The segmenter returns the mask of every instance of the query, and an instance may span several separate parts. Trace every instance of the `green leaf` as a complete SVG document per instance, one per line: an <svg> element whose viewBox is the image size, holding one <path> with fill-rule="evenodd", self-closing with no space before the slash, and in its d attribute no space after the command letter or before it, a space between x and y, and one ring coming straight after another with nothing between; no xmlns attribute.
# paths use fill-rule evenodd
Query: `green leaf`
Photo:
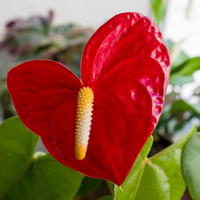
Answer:
<svg viewBox="0 0 200 200"><path fill-rule="evenodd" d="M144 159L146 159L150 150L153 143L153 138L151 135L150 137L143 147L141 151L140 152L141 157Z"/></svg>
<svg viewBox="0 0 200 200"><path fill-rule="evenodd" d="M90 178L86 176L83 180L80 188L79 189L79 190L76 196L79 197L81 197L97 189L100 185L102 181L103 180L98 179Z"/></svg>
<svg viewBox="0 0 200 200"><path fill-rule="evenodd" d="M124 200L122 199L130 200L128 199L133 200L135 192L136 193L137 193L136 188L137 190L137 183L140 182L140 175L142 171L144 163L143 155L147 155L152 145L152 137L150 137L141 151L142 153L142 156L141 154L139 154L128 176L125 181L122 185L123 193L115 184L115 189L114 191L115 195L115 200Z"/></svg>
<svg viewBox="0 0 200 200"><path fill-rule="evenodd" d="M123 192L115 185L115 200L139 200L143 199L148 200L180 200L180 199L184 192L186 187L184 179L182 175L181 168L181 161L182 151L184 146L191 136L195 134L197 129L195 125L187 135L180 140L157 154L150 158L145 158L142 156L147 154L151 146L151 141L148 141L142 150L142 154L139 155L128 176L124 183L122 185ZM147 152L144 154L143 151Z"/></svg>
<svg viewBox="0 0 200 200"><path fill-rule="evenodd" d="M0 200L11 200L15 199L26 200L45 200L43 199L53 200L57 199L62 200L69 199L73 199L79 188L82 180L84 176L75 171L68 168L63 165L53 158L50 154L40 153L33 154L39 138L38 136L30 132L22 123L18 117L14 117L4 121L0 126L0 196Z"/></svg>
<svg viewBox="0 0 200 200"><path fill-rule="evenodd" d="M98 199L99 200L112 200L114 199L110 196L105 196Z"/></svg>
<svg viewBox="0 0 200 200"><path fill-rule="evenodd" d="M174 70L180 66L182 64L188 60L189 60L189 56L182 50L181 49L179 56L178 57L171 65L172 74L173 74L173 70Z"/></svg>
<svg viewBox="0 0 200 200"><path fill-rule="evenodd" d="M200 115L200 106L199 104L193 105L189 104L182 100L179 100L175 101L172 105L171 110L170 108L169 112L174 114L177 113L182 112L191 111L197 114L198 115Z"/></svg>
<svg viewBox="0 0 200 200"><path fill-rule="evenodd" d="M185 146L182 159L182 166L183 174L187 183L189 190L190 196L191 194L192 199L197 200L199 200L200 198L200 189L199 191L200 185L200 142L200 133L198 133L191 137L191 138L187 143Z"/></svg>
<svg viewBox="0 0 200 200"><path fill-rule="evenodd" d="M168 51L170 51L174 44L174 43L171 39L167 39L166 42L167 47Z"/></svg>
<svg viewBox="0 0 200 200"><path fill-rule="evenodd" d="M194 80L193 75L189 75L185 76L181 75L171 75L169 79L169 84L173 85L177 85L181 86L188 83L194 82Z"/></svg>
<svg viewBox="0 0 200 200"><path fill-rule="evenodd" d="M178 70L180 70L179 65L180 67L180 65L189 60L189 57L183 50L179 49L181 50L177 50L180 51L178 56L176 60L174 62L170 61L172 62L171 65L171 75L173 74L177 67L178 68L179 68ZM170 55L174 57L174 55L173 55L175 52L174 53L175 49L175 48L179 48L179 45L177 46L178 43L174 43L172 40L168 39L166 42L167 47Z"/></svg>
<svg viewBox="0 0 200 200"><path fill-rule="evenodd" d="M166 10L165 4L164 4L163 0L150 0L151 6L155 16L156 22L159 26L160 21L163 19L163 18L165 14Z"/></svg>
<svg viewBox="0 0 200 200"><path fill-rule="evenodd" d="M192 58L183 63L171 71L171 75L187 76L193 74L195 71L200 70L200 57L196 57Z"/></svg>
<svg viewBox="0 0 200 200"><path fill-rule="evenodd" d="M111 195L114 196L114 184L111 182L107 180L106 181L106 182L110 191Z"/></svg>

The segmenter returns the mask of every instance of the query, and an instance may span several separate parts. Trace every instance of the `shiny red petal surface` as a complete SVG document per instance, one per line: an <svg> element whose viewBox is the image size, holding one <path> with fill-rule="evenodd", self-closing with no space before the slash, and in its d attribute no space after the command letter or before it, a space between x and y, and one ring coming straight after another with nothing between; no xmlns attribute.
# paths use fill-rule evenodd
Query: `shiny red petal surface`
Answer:
<svg viewBox="0 0 200 200"><path fill-rule="evenodd" d="M161 115L170 69L169 55L160 31L154 22L148 18L138 13L123 13L114 17L97 30L91 38L84 49L81 66L81 72L83 84L80 81L74 74L62 65L52 61L30 61L20 65L9 72L8 77L8 88L19 116L27 127L34 132L42 137L43 142L49 151L54 157L67 166L91 177L101 178L109 180L118 185L122 184L131 168L141 149L153 131ZM94 91L94 106L91 130L86 157L82 161L75 159L75 129L77 94L81 87L88 86Z"/></svg>
<svg viewBox="0 0 200 200"><path fill-rule="evenodd" d="M63 65L53 61L43 60L35 60L26 62L12 69L9 73L7 79L8 89L11 95L14 105L19 116L22 121L30 130L44 138L49 138L51 133L50 128L50 122L52 114L56 108L60 106L63 102L68 103L69 110L66 119L68 119L74 111L70 106L71 98L75 103L77 100L77 95L79 90L82 85L79 79L69 70Z"/></svg>
<svg viewBox="0 0 200 200"><path fill-rule="evenodd" d="M75 143L74 126L65 126L67 122L65 117L68 112L68 104L64 103L55 109L52 115L51 125L51 129L53 134L52 141L44 141L44 142L51 153L56 152L57 156L55 157L62 163L69 167L79 171L84 174L91 177L101 178L110 180L113 182L117 183L117 177L119 177L119 171L121 171L122 163L122 150L120 145L119 147L120 141L123 137L125 131L124 112L122 109L121 102L117 97L111 94L99 93L95 93L94 111L93 115L91 132L88 149L86 156L83 160L77 160L74 153L75 151ZM112 124L108 121L102 120L103 119L107 119L112 117L115 116L115 120L116 124L114 129ZM75 112L71 118L71 124L73 125L75 120ZM122 135L116 135L116 132L115 128L117 128ZM72 101L71 104L74 110L76 109L76 105Z"/></svg>
<svg viewBox="0 0 200 200"><path fill-rule="evenodd" d="M161 33L159 29L155 23L150 19L138 13L122 13L114 17L98 29L88 42L84 50L82 59L81 70L82 80L85 85L94 85L99 77L110 68L112 68L119 62L127 58L132 56L139 55L149 56L157 60L160 64L166 76L165 81L165 89L168 82L169 75L170 71L170 64L169 55L164 41Z"/></svg>
<svg viewBox="0 0 200 200"><path fill-rule="evenodd" d="M170 62L168 52L160 31L156 24L152 20L137 13L124 13L114 17L101 27L97 31L89 41L86 46L83 55L81 69L83 83L90 86L96 93L103 94L111 94L120 100L119 106L113 105L113 110L123 110L124 116L122 128L125 124L124 132L115 125L120 123L116 121L115 114L111 115L99 115L99 120L104 124L109 123L115 133L115 139L120 138L119 143L114 147L108 144L106 155L108 159L104 158L106 162L111 156L113 158L109 165L116 176L114 182L119 185L123 183L139 152L155 128L161 114L170 71ZM120 152L121 161L116 164L117 159L113 153L113 148L117 148ZM103 105L96 97L96 104ZM109 136L107 135L102 139L109 140ZM105 109L109 111L108 106L104 105Z"/></svg>

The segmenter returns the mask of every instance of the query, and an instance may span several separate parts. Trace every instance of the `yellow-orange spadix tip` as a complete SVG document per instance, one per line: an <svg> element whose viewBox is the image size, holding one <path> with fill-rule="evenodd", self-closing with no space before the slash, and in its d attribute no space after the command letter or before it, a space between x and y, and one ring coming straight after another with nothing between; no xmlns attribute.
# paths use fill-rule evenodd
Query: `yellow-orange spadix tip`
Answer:
<svg viewBox="0 0 200 200"><path fill-rule="evenodd" d="M91 127L92 119L92 115L94 95L92 90L88 87L85 87L81 88L78 94L77 109L76 122L75 141L75 155L78 160L80 160L84 159L86 155L89 138Z"/></svg>

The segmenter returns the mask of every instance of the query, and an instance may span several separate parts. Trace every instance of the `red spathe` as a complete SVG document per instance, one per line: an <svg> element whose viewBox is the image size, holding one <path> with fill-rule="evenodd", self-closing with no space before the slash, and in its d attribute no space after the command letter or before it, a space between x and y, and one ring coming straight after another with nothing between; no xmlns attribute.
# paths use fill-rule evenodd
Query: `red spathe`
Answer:
<svg viewBox="0 0 200 200"><path fill-rule="evenodd" d="M81 80L62 64L53 61L43 60L28 61L12 69L8 75L8 89L18 114L23 123L33 132L40 136L44 144L50 153L58 160L65 165L82 173L90 177L100 178L109 180L120 186L124 181L136 159L141 149L152 133L156 126L161 114L170 71L170 62L168 52L160 31L155 23L150 19L138 13L122 13L114 17L98 29L88 42L83 53L81 67ZM80 161L75 158L75 131L76 111L78 91L85 86L89 86L94 93L94 102L92 124L87 153L84 159Z"/></svg>

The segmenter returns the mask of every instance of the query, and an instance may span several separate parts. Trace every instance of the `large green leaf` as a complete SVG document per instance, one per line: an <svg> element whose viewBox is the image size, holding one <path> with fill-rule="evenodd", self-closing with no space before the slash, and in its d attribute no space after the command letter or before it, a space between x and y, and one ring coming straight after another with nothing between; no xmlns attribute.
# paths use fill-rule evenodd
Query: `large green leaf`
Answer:
<svg viewBox="0 0 200 200"><path fill-rule="evenodd" d="M160 21L162 20L164 16L166 11L166 7L163 1L164 0L150 0L151 6L155 16L156 22L159 26Z"/></svg>
<svg viewBox="0 0 200 200"><path fill-rule="evenodd" d="M181 75L174 75L170 76L169 80L169 84L173 85L177 85L181 86L188 83L194 82L194 78L193 75L189 75L185 76Z"/></svg>
<svg viewBox="0 0 200 200"><path fill-rule="evenodd" d="M85 177L82 182L81 187L80 187L76 196L79 197L81 197L97 189L100 185L102 181L103 180L92 178L90 178L86 176Z"/></svg>
<svg viewBox="0 0 200 200"><path fill-rule="evenodd" d="M110 191L111 195L114 196L114 184L111 182L107 180L106 182Z"/></svg>
<svg viewBox="0 0 200 200"><path fill-rule="evenodd" d="M34 150L37 144L39 137L28 130L22 123L18 117L14 117L4 121L0 126L0 200L11 200L15 199L26 200L42 200L46 199L51 200L55 200L57 199L62 200L69 199L67 200L73 199L79 188L82 180L84 176L75 171L68 168L61 164L56 160L49 154L39 153L34 154Z"/></svg>
<svg viewBox="0 0 200 200"><path fill-rule="evenodd" d="M166 43L170 56L173 56L174 58L174 52L177 56L177 58L177 59L173 61L171 59L172 64L171 62L171 76L178 67L180 71L180 65L189 60L189 56L182 50L179 48L181 48L179 44L181 43L179 42L180 43L175 43L171 40L169 38L166 42ZM178 55L177 55L177 51L178 51ZM175 52L176 50L176 53Z"/></svg>
<svg viewBox="0 0 200 200"><path fill-rule="evenodd" d="M172 104L172 105L171 109L168 111L174 114L181 112L191 111L197 114L198 115L200 115L200 105L198 104L193 104L195 105L189 104L183 100L178 100L176 101Z"/></svg>
<svg viewBox="0 0 200 200"><path fill-rule="evenodd" d="M191 195L194 200L200 200L200 133L197 133L189 140L184 149L182 160L182 164L183 174L187 183L189 190L189 191Z"/></svg>
<svg viewBox="0 0 200 200"><path fill-rule="evenodd" d="M188 59L188 60L177 67L175 69L171 70L171 75L187 76L193 74L195 71L200 70L200 57L193 57L195 58Z"/></svg>
<svg viewBox="0 0 200 200"><path fill-rule="evenodd" d="M151 200L180 200L180 199L184 192L186 187L184 179L182 175L181 168L181 160L182 152L183 148L190 137L196 133L196 125L187 135L177 142L150 158L145 158L144 155L147 155L152 143L152 138L150 138L143 148L137 159L126 180L122 185L123 192L115 185L115 200Z"/></svg>
<svg viewBox="0 0 200 200"><path fill-rule="evenodd" d="M193 74L195 71L200 70L200 57L197 57L189 59L188 60L175 67L172 67L171 74L169 81L169 84L175 85L179 85L182 86L184 84L189 83L194 81Z"/></svg>
<svg viewBox="0 0 200 200"><path fill-rule="evenodd" d="M181 50L179 55L177 59L172 63L171 64L171 70L174 70L179 67L182 63L186 62L189 58L189 56L182 50Z"/></svg>

